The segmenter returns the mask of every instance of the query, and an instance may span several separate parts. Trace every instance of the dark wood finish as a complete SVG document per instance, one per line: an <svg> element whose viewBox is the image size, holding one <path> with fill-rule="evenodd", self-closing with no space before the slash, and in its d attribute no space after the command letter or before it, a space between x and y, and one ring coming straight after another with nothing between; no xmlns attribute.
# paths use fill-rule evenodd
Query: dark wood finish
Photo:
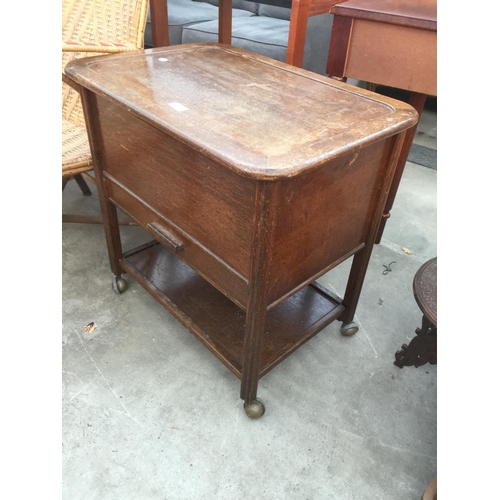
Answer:
<svg viewBox="0 0 500 500"><path fill-rule="evenodd" d="M118 261L122 258L122 248L116 207L109 198L104 181L104 163L100 144L103 135L99 121L99 116L92 110L97 110L96 99L96 95L82 86L81 91L81 97L84 114L93 161L95 178L98 189L100 205L106 239L111 270L116 277L121 276L122 270Z"/></svg>
<svg viewBox="0 0 500 500"><path fill-rule="evenodd" d="M149 291L161 303L238 377L242 379L246 316L245 312L204 280L188 266L183 263L160 245L145 244L137 251L124 254L122 265L130 275ZM317 284L306 287L271 311L267 316L258 374L262 377L310 338L338 317L344 309L339 299Z"/></svg>
<svg viewBox="0 0 500 500"><path fill-rule="evenodd" d="M91 196L92 194L89 187L88 186L81 174L74 175L74 179L82 192L83 196Z"/></svg>
<svg viewBox="0 0 500 500"><path fill-rule="evenodd" d="M244 309L248 295L248 277L243 275L228 263L193 236L132 193L117 182L108 178L106 182L110 200L121 210L134 218L151 236L156 237L156 232L150 230L150 223L158 223L165 228L184 245L182 251L177 254L179 258L188 264L208 281ZM225 233L217 232L207 233L212 237L226 250L226 258L231 260L236 256L230 251L229 242L237 241L232 238L229 227ZM212 205L213 212L207 222L217 219L218 205ZM246 264L249 258L249 253L245 262ZM224 282L224 287L219 286Z"/></svg>
<svg viewBox="0 0 500 500"><path fill-rule="evenodd" d="M403 344L401 349L397 351L395 355L396 359L394 363L397 367L410 366L418 367L428 363L433 364L437 364L437 257L425 263L417 272L414 278L413 285L413 292L417 303L423 314L422 323L422 327L416 329L417 336L412 339L409 344Z"/></svg>
<svg viewBox="0 0 500 500"><path fill-rule="evenodd" d="M427 95L437 95L437 0L423 0L416 2L401 2L397 0L348 0L333 7L334 18L327 67L327 74L336 79L353 78L377 84L411 91L410 104L421 114ZM393 205L417 126L407 132L407 134L387 201L375 243L380 243L386 223Z"/></svg>
<svg viewBox="0 0 500 500"><path fill-rule="evenodd" d="M330 42L326 73L332 77L345 81L348 78L345 76L348 50L353 22L352 18L340 16L335 16L333 20L332 31Z"/></svg>
<svg viewBox="0 0 500 500"><path fill-rule="evenodd" d="M151 30L153 47L163 47L169 45L168 12L168 0L150 0Z"/></svg>
<svg viewBox="0 0 500 500"><path fill-rule="evenodd" d="M258 379L331 321L354 315L376 232L405 130L416 123L416 112L405 103L371 93L240 49L218 44L196 44L147 50L140 54L113 55L69 64L65 71L84 88L83 100L93 152L112 270L115 276L127 271L194 334L241 380L241 397L248 403L256 398ZM160 244L143 246L122 255L116 218L116 206L130 215ZM312 281L353 254L355 260L344 299L338 298Z"/></svg>
<svg viewBox="0 0 500 500"><path fill-rule="evenodd" d="M277 213L276 206L279 199L275 190L279 189L279 184L260 181L257 184L257 191L255 207L255 218L254 231L250 257L251 266L249 280L249 294L246 312L245 331L243 353L242 379L240 394L241 399L247 402L256 400L259 370L255 368L260 366L264 337L267 309L269 301L272 261L270 254L274 229L277 223Z"/></svg>
<svg viewBox="0 0 500 500"><path fill-rule="evenodd" d="M220 0L219 2L218 31L219 43L231 44L232 40L232 0Z"/></svg>
<svg viewBox="0 0 500 500"><path fill-rule="evenodd" d="M164 219L155 221L164 225L182 240L182 234L170 221L192 237L193 241L221 257L237 273L248 278L249 270L249 250L252 234L254 212L255 184L250 180L241 179L233 172L209 158L201 152L193 150L179 141L165 134L107 100L97 97L102 114L101 123L104 129L124 129L126 119L128 135L125 146L121 134L105 134L100 147L104 155L109 159L105 174L111 198L126 212L132 215L137 209L129 207L137 199L141 200L142 206L160 214ZM144 181L137 183L137 170L143 171ZM180 163L186 163L183 169L177 168ZM157 154L150 155L153 148Z"/></svg>
<svg viewBox="0 0 500 500"><path fill-rule="evenodd" d="M156 239L160 242L167 248L171 250L176 254L184 249L184 245L182 241L177 238L174 234L166 229L157 222L148 223L147 228L155 234Z"/></svg>
<svg viewBox="0 0 500 500"><path fill-rule="evenodd" d="M389 133L396 134L415 124L417 116L413 108L402 102L356 88L304 70L240 49L212 43L201 43L146 50L142 53L109 55L86 59L86 65L69 64L67 72L83 84L90 85L98 100L98 107L105 106L99 120L105 120L101 129L133 127L133 134L115 134L117 139L104 138L103 148L111 148L110 154L122 155L111 161L106 171L124 177L122 161L132 162L151 173L159 167L153 162L162 162L162 170L189 153L188 168L196 169L199 162L209 162L198 168L211 172L216 167L216 175L230 175L232 171L240 178L272 181L295 177L317 169L331 161L357 160L357 155L349 156L349 152L370 146L385 138ZM138 149L154 128L158 134L148 148ZM137 140L135 136L144 123L151 125ZM163 150L152 158L149 150L152 145ZM159 137L168 142L168 148L158 144ZM248 189L248 184L244 183L240 189ZM78 65L78 75L72 70ZM173 166L168 175L174 175Z"/></svg>
<svg viewBox="0 0 500 500"><path fill-rule="evenodd" d="M437 257L425 263L416 273L413 283L413 291L415 299L419 307L425 316L433 326L437 328Z"/></svg>
<svg viewBox="0 0 500 500"><path fill-rule="evenodd" d="M394 364L402 369L405 366L414 366L417 368L427 363L432 364L437 364L437 329L423 315L422 322L422 327L416 329L416 336L411 340L409 344L403 344L400 350L396 351Z"/></svg>
<svg viewBox="0 0 500 500"><path fill-rule="evenodd" d="M328 162L312 172L305 173L301 177L284 180L280 183L279 226L275 234L272 253L273 268L269 294L272 300L278 300L290 290L303 286L328 270L332 262L336 265L352 255L352 250L361 251L366 243L369 226L365 223L368 214L377 210L376 203L383 194L379 189L388 168L387 158L383 158L385 142L378 142L361 150L355 158L349 157Z"/></svg>

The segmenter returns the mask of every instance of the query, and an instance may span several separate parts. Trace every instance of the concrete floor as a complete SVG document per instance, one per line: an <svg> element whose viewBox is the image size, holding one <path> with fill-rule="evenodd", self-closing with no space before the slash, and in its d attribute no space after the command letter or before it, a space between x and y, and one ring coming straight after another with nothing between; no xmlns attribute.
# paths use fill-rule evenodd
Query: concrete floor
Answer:
<svg viewBox="0 0 500 500"><path fill-rule="evenodd" d="M253 421L244 414L237 378L139 285L128 278L129 288L122 296L113 292L103 229L100 225L63 224L63 339L62 343L63 387L63 499L68 500L177 500L262 498L296 500L418 500L436 472L436 399L437 365L399 368L393 364L395 352L413 337L422 317L412 295L412 280L420 265L436 255L436 170L408 162L382 243L375 247L356 315L360 330L354 337L342 337L336 320L259 381L259 397L267 404L264 417ZM83 197L74 182L70 182L63 194L64 213L98 213L97 196ZM425 111L415 141L428 147L436 147L436 113ZM350 260L320 278L321 283L342 296ZM138 227L122 227L124 249L149 239ZM83 330L90 321L97 326L91 334ZM392 262L392 272L383 275L384 266Z"/></svg>

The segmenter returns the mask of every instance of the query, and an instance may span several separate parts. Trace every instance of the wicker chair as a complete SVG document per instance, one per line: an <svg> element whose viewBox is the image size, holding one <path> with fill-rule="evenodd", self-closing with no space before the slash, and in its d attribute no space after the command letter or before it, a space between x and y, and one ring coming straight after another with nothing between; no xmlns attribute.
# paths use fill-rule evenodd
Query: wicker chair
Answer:
<svg viewBox="0 0 500 500"><path fill-rule="evenodd" d="M62 0L62 69L71 59L142 49L148 9L148 0ZM87 173L92 170L92 160L79 93L72 82L67 79L63 72L62 97L62 165L63 189L71 178L75 179L84 195L90 195L91 192L84 179L94 183L94 178ZM63 215L63 222L76 222L99 223L102 218L70 215Z"/></svg>

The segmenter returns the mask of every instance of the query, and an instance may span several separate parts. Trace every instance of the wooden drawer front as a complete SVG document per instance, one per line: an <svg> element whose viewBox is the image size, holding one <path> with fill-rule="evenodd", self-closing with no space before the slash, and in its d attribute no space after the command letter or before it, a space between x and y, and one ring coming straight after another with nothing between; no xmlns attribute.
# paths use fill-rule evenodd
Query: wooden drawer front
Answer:
<svg viewBox="0 0 500 500"><path fill-rule="evenodd" d="M353 30L350 40L348 59L345 74L349 77L430 95L437 96L437 32L433 31L356 19L353 26Z"/></svg>
<svg viewBox="0 0 500 500"><path fill-rule="evenodd" d="M255 210L256 181L239 176L226 167L159 130L103 98L96 97L101 128L101 141L100 148L103 170L161 215L171 221L245 277L249 277L250 251Z"/></svg>
<svg viewBox="0 0 500 500"><path fill-rule="evenodd" d="M171 221L165 218L123 186L106 174L105 182L108 195L112 202L125 212L132 216L149 234L191 267L234 302L242 308L246 305L248 290L248 280L215 255L178 226Z"/></svg>
<svg viewBox="0 0 500 500"><path fill-rule="evenodd" d="M387 141L381 141L353 155L328 163L314 171L288 180L281 181L279 187L279 198L272 252L271 279L272 284L270 302L274 301L326 271L332 264L350 256L354 250L359 250L364 243L380 189L381 181L384 174L384 147Z"/></svg>

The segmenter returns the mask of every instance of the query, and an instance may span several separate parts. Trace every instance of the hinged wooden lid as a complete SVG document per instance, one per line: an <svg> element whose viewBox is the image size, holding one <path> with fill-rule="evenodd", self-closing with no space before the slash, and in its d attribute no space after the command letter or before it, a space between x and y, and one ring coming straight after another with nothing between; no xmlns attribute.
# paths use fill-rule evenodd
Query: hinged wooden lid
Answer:
<svg viewBox="0 0 500 500"><path fill-rule="evenodd" d="M241 174L257 178L276 178L296 175L336 157L402 131L418 121L417 112L407 104L382 96L230 46L203 43L182 45L123 54L76 60L67 65L65 73L84 87L111 100L156 127L223 163Z"/></svg>

